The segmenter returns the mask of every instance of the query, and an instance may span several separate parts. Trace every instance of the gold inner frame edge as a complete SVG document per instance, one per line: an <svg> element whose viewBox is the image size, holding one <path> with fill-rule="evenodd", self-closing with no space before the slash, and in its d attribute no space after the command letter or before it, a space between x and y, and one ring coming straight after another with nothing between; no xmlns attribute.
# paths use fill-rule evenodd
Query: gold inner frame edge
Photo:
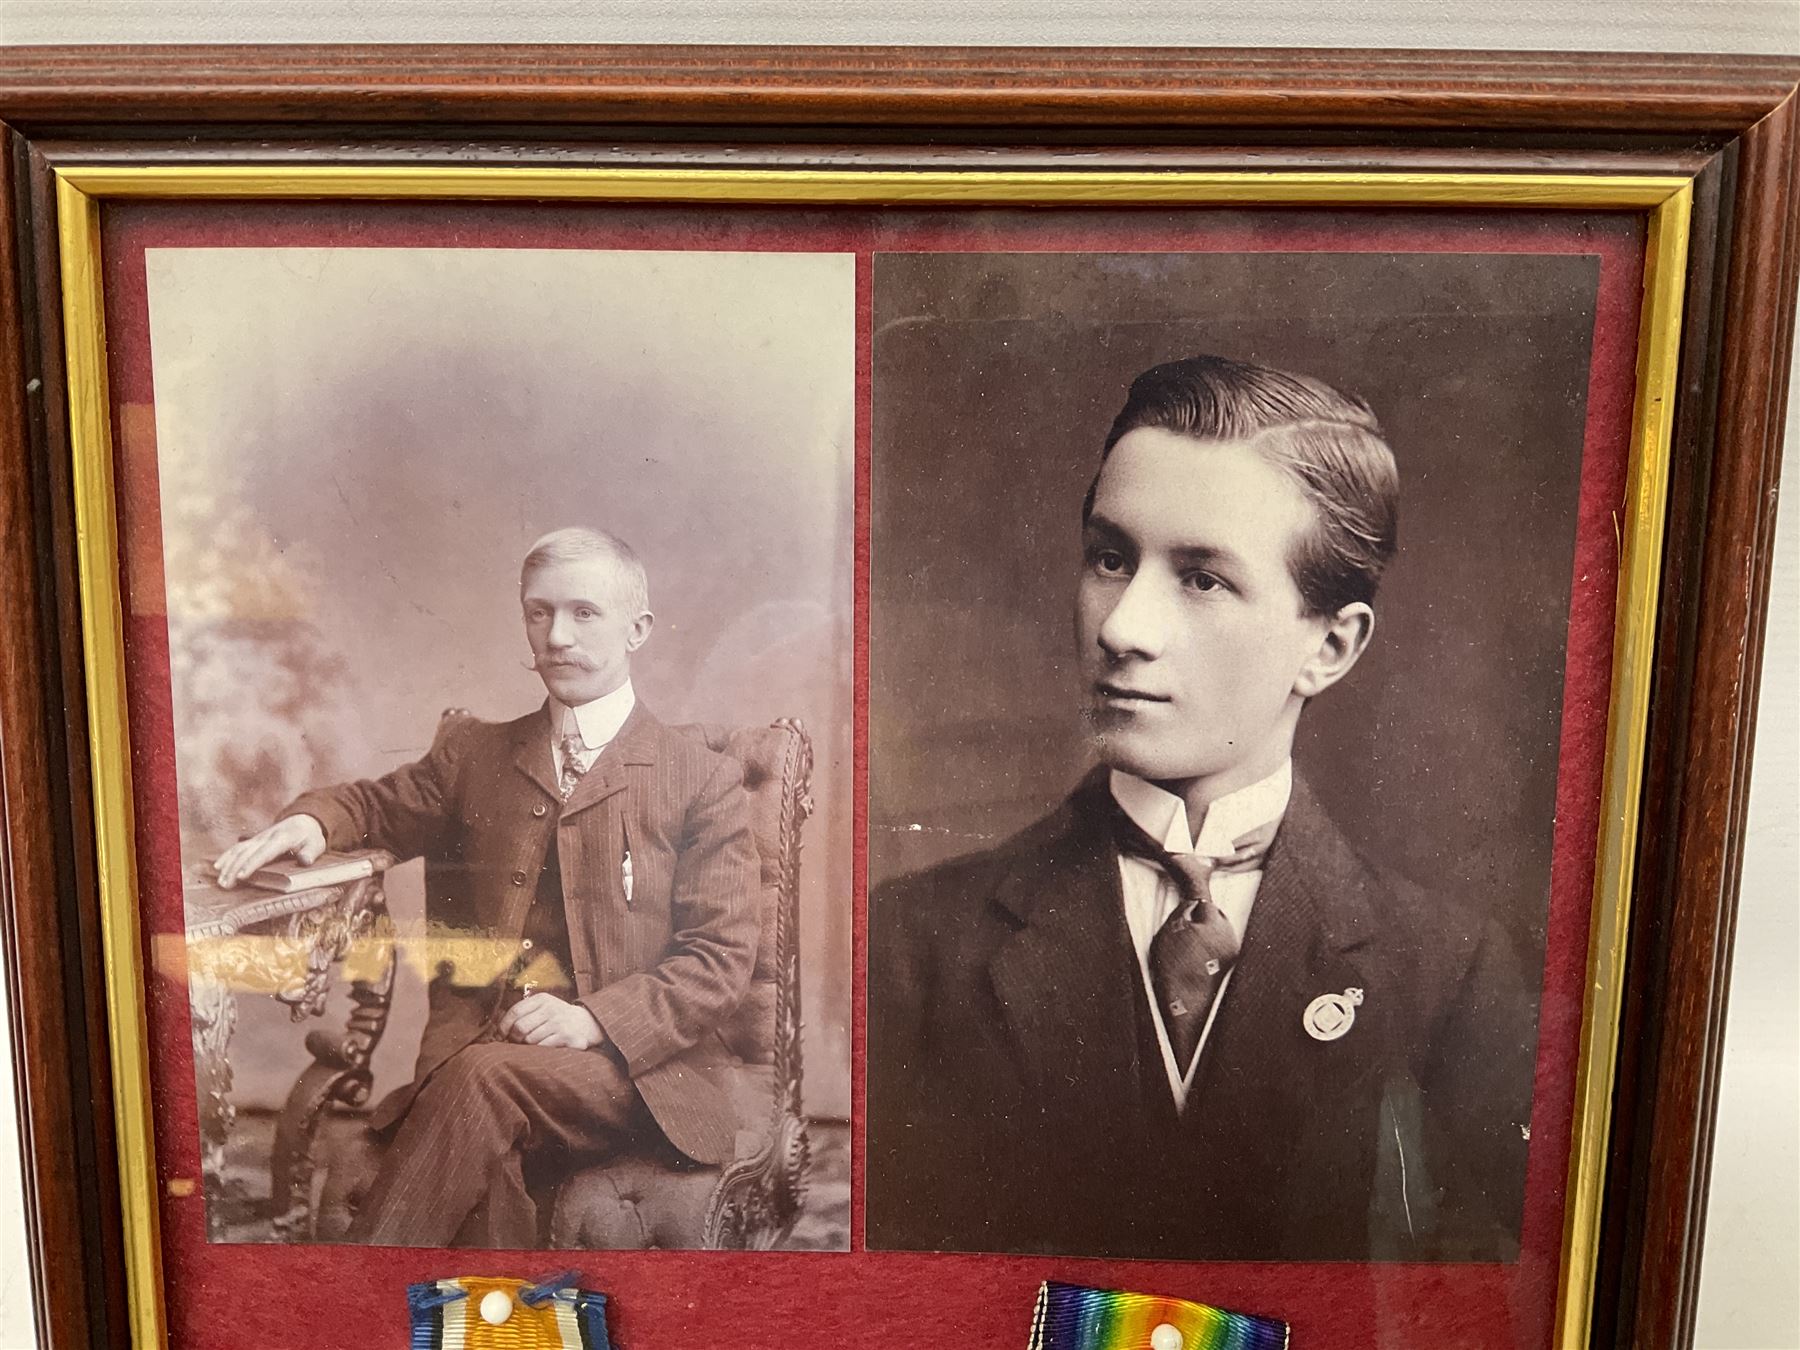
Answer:
<svg viewBox="0 0 1800 1350"><path fill-rule="evenodd" d="M1679 176L1438 172L1186 171L959 171L253 165L147 166L87 165L56 169L77 552L92 757L96 844L132 1338L139 1347L167 1346L136 874L110 401L107 379L99 208L104 199L371 200L388 199L644 201L886 206L1007 205L1303 205L1644 210L1649 221L1614 634L1614 658L1585 998L1578 1055L1554 1336L1557 1350L1588 1346L1640 803L1692 199L1692 179Z"/></svg>

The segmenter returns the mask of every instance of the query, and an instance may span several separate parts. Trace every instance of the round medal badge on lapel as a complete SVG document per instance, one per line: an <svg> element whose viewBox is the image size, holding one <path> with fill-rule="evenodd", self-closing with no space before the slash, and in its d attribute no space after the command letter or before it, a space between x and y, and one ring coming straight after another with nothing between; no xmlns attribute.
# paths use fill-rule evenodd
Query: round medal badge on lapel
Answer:
<svg viewBox="0 0 1800 1350"><path fill-rule="evenodd" d="M1308 1005L1303 1016L1303 1024L1308 1034L1315 1039L1324 1042L1336 1040L1346 1034L1355 1021L1356 1009L1363 1001L1363 990L1352 987L1341 994L1335 993L1320 995Z"/></svg>

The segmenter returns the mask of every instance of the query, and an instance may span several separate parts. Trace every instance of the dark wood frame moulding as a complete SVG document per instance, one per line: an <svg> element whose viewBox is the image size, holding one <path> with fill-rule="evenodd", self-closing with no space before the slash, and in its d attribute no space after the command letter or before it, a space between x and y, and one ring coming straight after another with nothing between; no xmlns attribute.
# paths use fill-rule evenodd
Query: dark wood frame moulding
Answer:
<svg viewBox="0 0 1800 1350"><path fill-rule="evenodd" d="M171 46L0 49L0 114L7 150L0 194L0 496L0 891L40 1342L48 1350L128 1345L69 463L53 170L76 163L640 163L972 167L1303 167L1670 172L1695 175L1694 209L1645 784L1592 1338L1593 1345L1685 1346L1692 1336L1800 256L1798 61L1765 57L1280 50Z"/></svg>

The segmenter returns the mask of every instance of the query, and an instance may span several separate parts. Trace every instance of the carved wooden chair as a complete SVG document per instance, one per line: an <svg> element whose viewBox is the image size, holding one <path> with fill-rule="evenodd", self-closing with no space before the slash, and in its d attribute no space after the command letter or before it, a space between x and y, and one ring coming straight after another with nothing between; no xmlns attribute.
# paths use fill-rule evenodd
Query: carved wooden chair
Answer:
<svg viewBox="0 0 1800 1350"><path fill-rule="evenodd" d="M784 720L767 727L679 727L742 763L761 868L761 934L752 983L744 1001L720 1034L735 1058L730 1089L740 1119L735 1160L722 1168L696 1166L664 1147L627 1152L554 1181L546 1236L550 1246L593 1249L678 1248L765 1249L781 1245L794 1228L804 1193L810 1151L801 1102L799 876L802 825L810 812L811 743L798 721ZM378 1168L380 1146L363 1122L371 1087L369 1059L385 1027L393 983L391 952L377 973L353 984L351 1025L341 1037L314 1031L306 1040L315 1061L301 1074L283 1107L271 1160L276 1235L290 1241L332 1241L341 1238ZM365 930L387 931L384 913ZM378 886L366 903L383 906Z"/></svg>

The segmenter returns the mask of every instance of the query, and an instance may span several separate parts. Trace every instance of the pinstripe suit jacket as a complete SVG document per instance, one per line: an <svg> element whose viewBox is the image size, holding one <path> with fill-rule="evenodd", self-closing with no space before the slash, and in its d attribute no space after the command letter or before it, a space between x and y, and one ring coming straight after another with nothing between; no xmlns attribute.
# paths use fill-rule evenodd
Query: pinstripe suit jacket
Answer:
<svg viewBox="0 0 1800 1350"><path fill-rule="evenodd" d="M283 814L312 814L334 849L372 847L426 859L427 919L440 952L517 950L553 836L556 842L576 990L622 1057L644 1101L671 1143L696 1162L721 1163L734 1154L736 1121L717 1074L727 1057L716 1033L748 989L758 936L757 863L740 764L660 724L640 703L564 803L555 784L547 707L504 725L468 720L449 729L422 759L385 776L304 794ZM459 973L448 954L430 985L428 1016L413 1081L381 1102L372 1121L379 1129L398 1121L427 1077L449 1057L489 1033L507 983L490 970ZM634 882L627 896L621 870L629 851Z"/></svg>

